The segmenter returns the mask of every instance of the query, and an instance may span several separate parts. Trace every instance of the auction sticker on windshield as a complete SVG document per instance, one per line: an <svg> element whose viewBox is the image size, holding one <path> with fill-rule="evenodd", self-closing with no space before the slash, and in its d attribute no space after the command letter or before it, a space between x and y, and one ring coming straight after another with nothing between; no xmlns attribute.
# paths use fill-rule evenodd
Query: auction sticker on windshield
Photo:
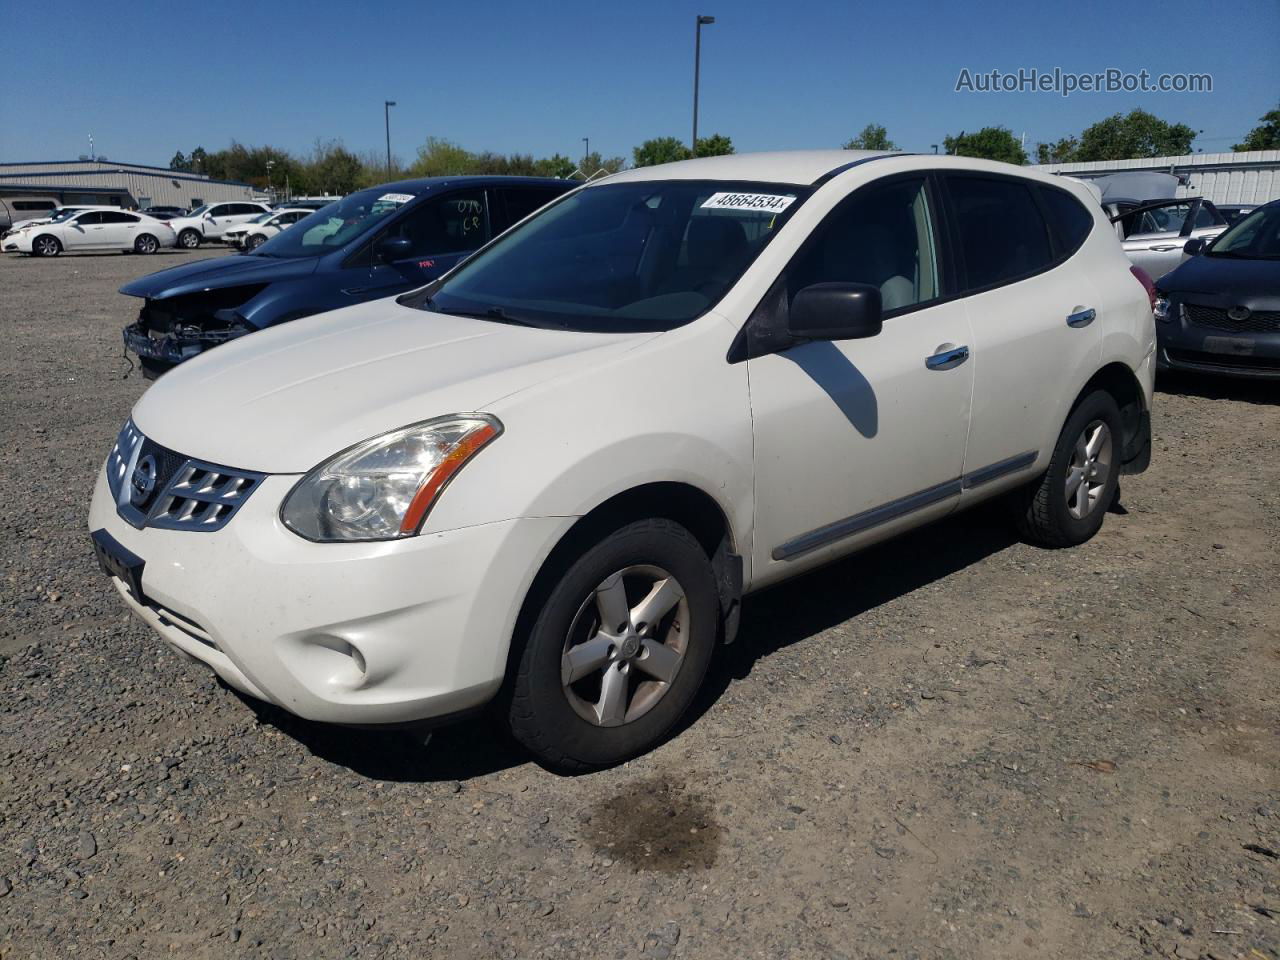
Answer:
<svg viewBox="0 0 1280 960"><path fill-rule="evenodd" d="M704 209L729 210L744 210L777 213L785 211L797 198L793 195L777 195L749 193L718 192L709 197L700 207Z"/></svg>
<svg viewBox="0 0 1280 960"><path fill-rule="evenodd" d="M379 197L377 202L389 202L399 204L406 203L414 199L414 195L402 193L387 193Z"/></svg>

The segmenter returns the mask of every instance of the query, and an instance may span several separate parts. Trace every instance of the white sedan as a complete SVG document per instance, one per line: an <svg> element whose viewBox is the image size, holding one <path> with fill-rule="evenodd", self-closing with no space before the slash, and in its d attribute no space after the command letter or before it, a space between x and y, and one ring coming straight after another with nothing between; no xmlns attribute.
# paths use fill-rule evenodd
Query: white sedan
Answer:
<svg viewBox="0 0 1280 960"><path fill-rule="evenodd" d="M177 243L176 233L167 223L148 216L117 209L80 209L65 212L47 222L28 226L6 236L3 241L3 251L46 257L55 256L65 251L72 252L111 250L149 254L163 248L174 248Z"/></svg>
<svg viewBox="0 0 1280 960"><path fill-rule="evenodd" d="M625 171L557 198L421 290L313 316L232 340L167 372L137 402L97 480L88 521L98 559L125 603L162 638L245 693L316 721L389 725L455 716L495 700L512 733L546 765L571 771L616 763L661 743L693 702L718 644L733 640L745 595L982 502L1002 497L1023 538L1051 547L1077 546L1097 534L1117 494L1119 477L1148 467L1155 347L1152 281L1129 263L1104 213L1086 187L1021 167L955 156L819 151L706 158ZM1112 537L1087 554L1098 558L1120 543Z"/></svg>
<svg viewBox="0 0 1280 960"><path fill-rule="evenodd" d="M259 216L246 223L230 227L223 232L223 242L250 251L255 250L269 239L300 220L312 214L314 210L301 208L283 208Z"/></svg>

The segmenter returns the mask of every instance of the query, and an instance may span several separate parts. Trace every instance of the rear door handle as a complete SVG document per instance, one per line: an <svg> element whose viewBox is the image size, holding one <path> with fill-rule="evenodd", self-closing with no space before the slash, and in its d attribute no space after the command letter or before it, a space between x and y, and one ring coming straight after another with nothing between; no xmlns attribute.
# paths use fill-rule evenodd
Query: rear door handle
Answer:
<svg viewBox="0 0 1280 960"><path fill-rule="evenodd" d="M970 354L968 346L961 346L945 350L926 358L925 363L926 367L931 370L948 370L958 366L967 360Z"/></svg>
<svg viewBox="0 0 1280 960"><path fill-rule="evenodd" d="M1092 307L1069 314L1066 319L1067 325L1071 327L1078 328L1088 327L1096 318L1096 311Z"/></svg>

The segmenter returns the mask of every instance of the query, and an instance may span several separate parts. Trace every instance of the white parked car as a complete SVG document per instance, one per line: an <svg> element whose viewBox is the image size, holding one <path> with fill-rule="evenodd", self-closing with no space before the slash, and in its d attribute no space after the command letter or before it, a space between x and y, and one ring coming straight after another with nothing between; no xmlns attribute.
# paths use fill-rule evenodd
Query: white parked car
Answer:
<svg viewBox="0 0 1280 960"><path fill-rule="evenodd" d="M95 485L89 521L96 552L126 604L164 639L242 691L310 719L348 724L391 724L450 717L495 701L517 738L548 766L576 769L614 763L658 744L694 699L717 644L734 639L742 596L982 501L1004 495L1024 536L1051 547L1078 545L1099 530L1123 474L1148 465L1155 343L1150 284L1133 271L1104 215L1085 188L1014 166L958 157L826 151L717 157L625 171L565 195L506 232L445 276L418 291L284 324L206 352L159 379L134 407Z"/></svg>
<svg viewBox="0 0 1280 960"><path fill-rule="evenodd" d="M292 208L284 208L262 214L245 223L227 228L222 235L223 242L251 252L269 239L300 220L316 212L310 209Z"/></svg>
<svg viewBox="0 0 1280 960"><path fill-rule="evenodd" d="M224 202L204 205L193 210L186 216L167 221L173 228L178 238L178 246L187 249L196 249L205 241L221 240L228 229L248 222L272 210L265 203L251 202Z"/></svg>
<svg viewBox="0 0 1280 960"><path fill-rule="evenodd" d="M4 234L6 236L24 228L50 222L53 218L65 216L83 210L119 210L118 206L102 205L77 205L56 208L41 216L14 222Z"/></svg>
<svg viewBox="0 0 1280 960"><path fill-rule="evenodd" d="M66 211L46 222L25 227L3 238L3 250L37 256L56 256L64 251L73 252L100 250L116 250L149 254L166 247L171 248L177 244L176 235L167 222L116 208L75 209Z"/></svg>

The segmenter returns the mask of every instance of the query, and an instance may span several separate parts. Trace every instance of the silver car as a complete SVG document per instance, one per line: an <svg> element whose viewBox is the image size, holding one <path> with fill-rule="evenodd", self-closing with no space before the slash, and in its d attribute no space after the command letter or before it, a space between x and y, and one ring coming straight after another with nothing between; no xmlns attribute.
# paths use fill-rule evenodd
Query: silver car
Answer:
<svg viewBox="0 0 1280 960"><path fill-rule="evenodd" d="M1113 223L1117 224L1124 250L1133 264L1142 268L1155 280L1178 267L1185 258L1184 248L1188 240L1198 239L1206 244L1227 229L1228 224L1212 203L1202 198L1179 198L1140 204L1121 202L1106 204Z"/></svg>

